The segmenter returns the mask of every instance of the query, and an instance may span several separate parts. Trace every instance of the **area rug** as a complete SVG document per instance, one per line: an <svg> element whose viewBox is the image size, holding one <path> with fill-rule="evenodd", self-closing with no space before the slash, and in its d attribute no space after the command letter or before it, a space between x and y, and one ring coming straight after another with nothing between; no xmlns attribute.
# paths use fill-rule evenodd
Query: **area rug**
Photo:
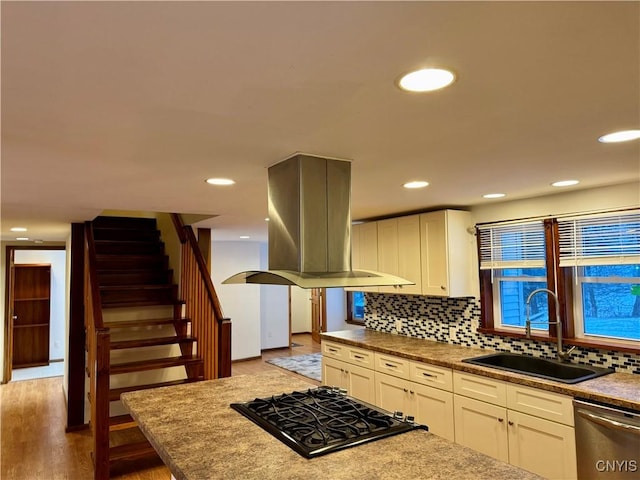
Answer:
<svg viewBox="0 0 640 480"><path fill-rule="evenodd" d="M299 374L318 381L321 381L321 365L322 353L311 353L313 354L308 354L289 357L280 357L268 360L267 362L282 368Z"/></svg>

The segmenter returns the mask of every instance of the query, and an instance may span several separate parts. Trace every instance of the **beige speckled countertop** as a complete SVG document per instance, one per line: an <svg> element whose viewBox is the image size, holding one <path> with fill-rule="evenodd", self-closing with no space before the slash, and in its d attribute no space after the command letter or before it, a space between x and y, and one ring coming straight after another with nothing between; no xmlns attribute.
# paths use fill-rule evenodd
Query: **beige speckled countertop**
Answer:
<svg viewBox="0 0 640 480"><path fill-rule="evenodd" d="M490 354L492 350L467 347L365 329L356 329L322 334L323 339L368 349L458 370L478 374L505 381L534 387L567 395L606 403L617 406L640 410L640 375L615 373L599 377L576 384L568 384L467 363L462 363L462 359Z"/></svg>
<svg viewBox="0 0 640 480"><path fill-rule="evenodd" d="M307 460L239 413L229 407L231 403L314 387L314 385L279 372L271 372L266 374L238 376L217 380L125 393L121 397L124 404L177 480L230 479L235 480L325 478L333 480L347 479L352 480L469 479L490 478L494 480L536 479L540 477L438 437L422 430L417 430Z"/></svg>

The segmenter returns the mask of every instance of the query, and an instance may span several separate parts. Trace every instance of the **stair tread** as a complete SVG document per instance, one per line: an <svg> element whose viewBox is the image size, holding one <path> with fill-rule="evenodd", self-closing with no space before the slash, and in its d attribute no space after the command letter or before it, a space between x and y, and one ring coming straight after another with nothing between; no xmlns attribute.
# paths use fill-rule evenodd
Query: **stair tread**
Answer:
<svg viewBox="0 0 640 480"><path fill-rule="evenodd" d="M141 327L148 326L171 325L177 322L182 323L190 322L190 318L181 318L177 319L171 318L163 318L161 319L152 319L136 320L118 321L104 322L104 326L111 329L118 328L124 328Z"/></svg>
<svg viewBox="0 0 640 480"><path fill-rule="evenodd" d="M197 378L190 378L156 383L116 388L117 389L111 389L109 393L109 401L115 401L119 400L121 394L132 391L145 390L155 388L170 386L181 385L189 383L192 383L203 380L202 376Z"/></svg>
<svg viewBox="0 0 640 480"><path fill-rule="evenodd" d="M137 361L111 364L110 369L110 374L127 373L137 371L152 370L176 366L193 365L200 363L202 363L202 360L191 355L183 355L183 356L159 358Z"/></svg>
<svg viewBox="0 0 640 480"><path fill-rule="evenodd" d="M173 336L158 337L139 339L131 340L115 341L110 343L110 347L112 350L143 347L166 345L194 342L197 340L193 337L189 336L181 336L175 335Z"/></svg>
<svg viewBox="0 0 640 480"><path fill-rule="evenodd" d="M142 307L146 306L171 305L181 305L185 303L183 300L165 300L163 301L142 301L120 302L115 302L111 303L107 302L102 302L103 309L118 308Z"/></svg>
<svg viewBox="0 0 640 480"><path fill-rule="evenodd" d="M109 460L111 463L124 460L132 460L154 455L158 455L155 450L148 441L146 441L120 445L109 448Z"/></svg>
<svg viewBox="0 0 640 480"><path fill-rule="evenodd" d="M164 283L162 284L142 284L120 285L113 285L99 286L99 290L111 291L124 290L155 289L167 289L177 287L177 285L168 283Z"/></svg>

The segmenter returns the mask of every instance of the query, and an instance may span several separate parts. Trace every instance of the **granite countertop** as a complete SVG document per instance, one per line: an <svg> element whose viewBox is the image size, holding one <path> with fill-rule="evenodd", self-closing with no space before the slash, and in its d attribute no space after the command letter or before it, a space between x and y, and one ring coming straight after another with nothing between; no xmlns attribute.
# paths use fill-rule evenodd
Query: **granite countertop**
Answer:
<svg viewBox="0 0 640 480"><path fill-rule="evenodd" d="M529 386L563 394L636 410L640 410L640 375L621 373L614 373L575 384L568 384L461 362L467 358L490 354L492 350L468 347L421 339L366 329L356 329L321 334L323 339L394 355L405 358L481 375L505 381Z"/></svg>
<svg viewBox="0 0 640 480"><path fill-rule="evenodd" d="M536 479L540 477L421 430L412 431L312 459L306 459L234 410L229 407L230 403L315 387L314 385L279 372L270 372L265 374L239 376L216 380L124 393L121 398L124 404L177 480L234 479L299 479L303 478L358 479L443 479L447 480L489 478L495 480Z"/></svg>

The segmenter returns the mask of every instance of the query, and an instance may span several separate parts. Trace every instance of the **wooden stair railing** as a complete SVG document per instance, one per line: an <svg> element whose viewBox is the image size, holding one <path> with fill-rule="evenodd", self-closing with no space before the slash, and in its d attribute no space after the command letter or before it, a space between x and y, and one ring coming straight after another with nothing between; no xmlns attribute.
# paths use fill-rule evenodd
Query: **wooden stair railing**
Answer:
<svg viewBox="0 0 640 480"><path fill-rule="evenodd" d="M92 227L90 222L85 222L85 322L88 357L89 394L91 401L91 422L93 450L94 476L95 480L105 480L109 478L109 396L110 374L110 330L104 327L100 293L98 287L96 253Z"/></svg>
<svg viewBox="0 0 640 480"><path fill-rule="evenodd" d="M181 244L181 268L180 295L185 301L185 315L192 319L192 335L198 339L197 355L204 361L204 380L231 376L231 320L224 317L210 274L194 233L191 226L185 226L179 214L170 214Z"/></svg>

